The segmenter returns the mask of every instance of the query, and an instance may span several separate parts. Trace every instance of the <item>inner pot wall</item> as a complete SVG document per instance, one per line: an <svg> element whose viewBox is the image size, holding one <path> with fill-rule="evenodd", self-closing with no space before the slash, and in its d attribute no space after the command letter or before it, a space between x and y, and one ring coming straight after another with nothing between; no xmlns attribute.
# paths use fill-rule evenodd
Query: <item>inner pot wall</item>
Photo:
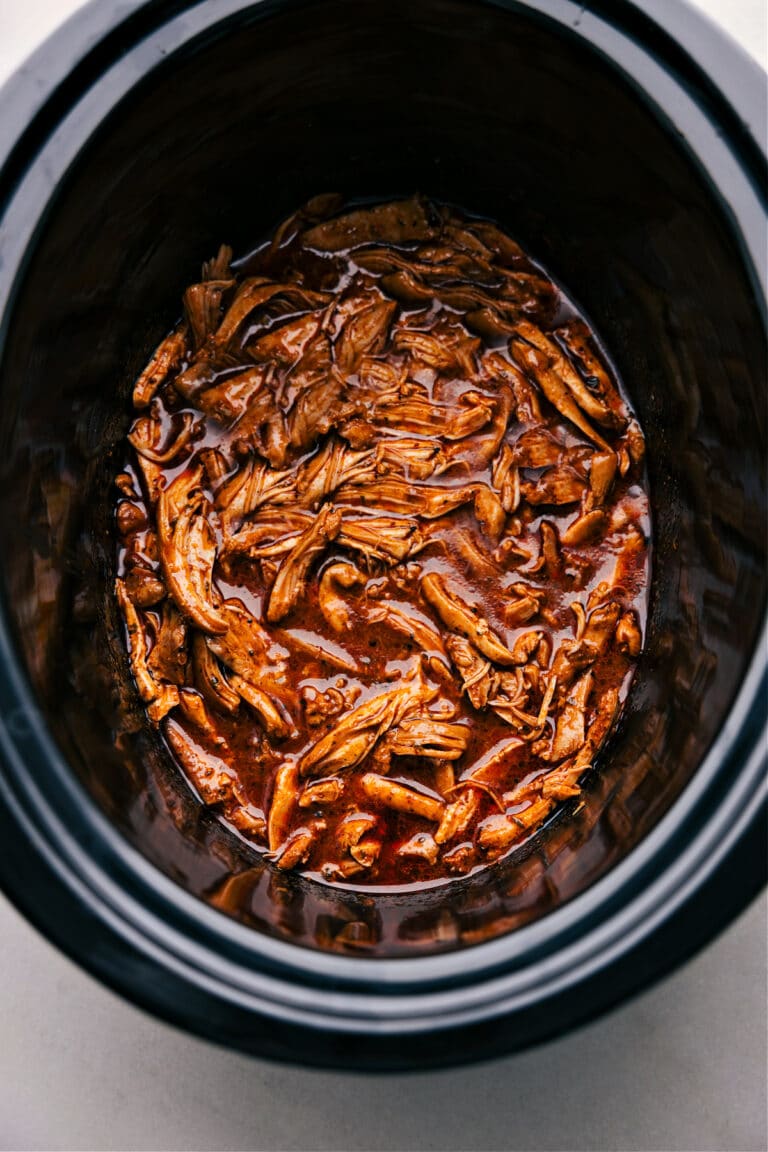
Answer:
<svg viewBox="0 0 768 1152"><path fill-rule="evenodd" d="M551 911L605 874L654 826L692 775L723 724L754 647L765 601L765 377L763 332L753 290L723 206L673 134L611 66L575 36L521 9L430 0L386 4L333 0L320 5L263 5L200 36L145 76L104 122L61 184L35 237L11 313L0 372L0 549L7 609L45 721L87 789L131 843L176 883L247 924L291 942L334 950L336 933L350 920L364 920L378 955L422 954L486 940ZM276 875L198 805L133 707L123 720L115 687L127 671L113 611L82 618L83 586L108 603L113 561L107 534L114 447L127 430L131 381L175 315L181 291L223 240L240 252L309 196L327 189L377 198L416 189L495 218L554 273L591 318L618 367L646 431L655 530L654 571L648 643L622 724L579 812L557 821L524 855L453 887L417 896L368 899Z"/></svg>

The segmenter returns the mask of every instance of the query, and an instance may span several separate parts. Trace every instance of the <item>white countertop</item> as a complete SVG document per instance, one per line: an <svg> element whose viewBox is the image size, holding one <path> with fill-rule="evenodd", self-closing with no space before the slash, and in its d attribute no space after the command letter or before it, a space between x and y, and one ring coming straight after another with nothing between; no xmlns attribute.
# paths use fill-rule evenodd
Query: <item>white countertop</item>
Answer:
<svg viewBox="0 0 768 1152"><path fill-rule="evenodd" d="M499 1149L568 1152L764 1152L768 1144L766 1124L766 950L768 905L764 896L700 956L658 986L598 1022L536 1050L479 1067L435 1073L369 1077L291 1069L229 1053L155 1021L102 987L49 945L0 896L0 1151L181 1150L304 1150ZM78 0L0 0L0 82L78 4ZM766 67L768 52L765 0L696 0Z"/></svg>

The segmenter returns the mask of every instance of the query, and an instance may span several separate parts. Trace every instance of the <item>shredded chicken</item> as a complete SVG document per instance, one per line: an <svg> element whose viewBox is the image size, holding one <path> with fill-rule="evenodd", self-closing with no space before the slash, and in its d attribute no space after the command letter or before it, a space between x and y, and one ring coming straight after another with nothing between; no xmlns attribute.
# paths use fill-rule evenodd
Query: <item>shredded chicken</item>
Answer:
<svg viewBox="0 0 768 1152"><path fill-rule="evenodd" d="M339 512L326 505L309 528L300 536L281 564L271 590L266 615L268 621L273 624L281 620L297 602L302 594L312 564L325 550L330 542L338 536L342 526L342 519Z"/></svg>
<svg viewBox="0 0 768 1152"><path fill-rule="evenodd" d="M543 827L559 805L580 798L621 706L634 663L642 655L648 544L643 435L593 334L553 283L499 227L416 197L375 206L349 207L332 195L317 197L285 221L239 270L225 245L184 293L182 321L159 345L133 387L135 417L117 475L114 521L119 548L115 596L125 627L127 662L141 706L198 796L280 868L363 885L410 883L462 875L514 848ZM335 937L362 948L369 939L350 924Z"/></svg>
<svg viewBox="0 0 768 1152"><path fill-rule="evenodd" d="M609 446L590 424L582 410L587 411L589 407L586 399L590 394L566 358L560 351L555 343L531 323L522 322L517 324L517 337L511 341L511 352L519 366L531 374L544 395L557 410L599 447L609 451Z"/></svg>
<svg viewBox="0 0 768 1152"><path fill-rule="evenodd" d="M406 785L401 784L374 773L366 773L361 780L362 789L369 798L377 801L385 806L409 815L421 817L437 824L441 821L445 806L442 800L428 795Z"/></svg>
<svg viewBox="0 0 768 1152"><path fill-rule="evenodd" d="M468 605L456 594L449 591L438 573L431 573L422 578L421 587L426 600L434 609L446 627L471 639L477 649L494 662L504 665L514 663L513 655L479 612Z"/></svg>
<svg viewBox="0 0 768 1152"><path fill-rule="evenodd" d="M297 479L297 486L301 505L313 508L324 498L332 494L343 484L367 482L373 479L375 472L374 452L370 450L354 451L341 440L331 437L300 470Z"/></svg>
<svg viewBox="0 0 768 1152"><path fill-rule="evenodd" d="M370 754L379 739L399 723L408 710L428 701L433 693L421 682L413 680L375 696L345 715L324 738L308 750L301 760L300 771L303 776L330 774L337 771L354 767Z"/></svg>
<svg viewBox="0 0 768 1152"><path fill-rule="evenodd" d="M341 632L351 627L351 613L345 593L361 586L365 581L363 575L353 564L346 562L337 562L326 567L323 571L318 584L318 596L319 606L324 618L334 631Z"/></svg>
<svg viewBox="0 0 768 1152"><path fill-rule="evenodd" d="M157 348L152 358L136 381L133 390L133 403L136 408L143 408L148 406L159 389L182 363L186 350L186 339L183 331L175 331L164 339Z"/></svg>
<svg viewBox="0 0 768 1152"><path fill-rule="evenodd" d="M166 584L180 611L204 632L219 633L226 631L227 624L219 609L214 603L213 572L216 550L215 537L206 513L207 503L198 486L202 471L200 467L192 473L181 475L165 490L160 493L157 510L157 520L160 543L160 555Z"/></svg>

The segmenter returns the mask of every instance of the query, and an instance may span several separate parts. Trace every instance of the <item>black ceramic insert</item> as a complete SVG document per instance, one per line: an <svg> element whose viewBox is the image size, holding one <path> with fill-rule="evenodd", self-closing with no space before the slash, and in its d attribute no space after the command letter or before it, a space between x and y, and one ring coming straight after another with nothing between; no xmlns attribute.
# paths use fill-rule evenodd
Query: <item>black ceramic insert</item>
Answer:
<svg viewBox="0 0 768 1152"><path fill-rule="evenodd" d="M697 947L764 882L759 793L765 724L766 400L764 303L747 250L764 230L764 206L753 206L765 159L711 80L635 3L598 6L561 5L556 21L542 4L469 3L464 0L329 0L321 3L137 4L131 18L104 29L8 151L2 175L0 414L0 708L0 878L14 900L79 960L153 1010L251 1051L320 1063L389 1067L477 1058L540 1038L607 1005ZM380 198L418 190L496 219L556 276L589 317L620 371L646 432L655 535L648 640L625 715L580 810L558 820L520 856L468 880L418 896L366 897L276 874L195 801L121 684L127 672L110 597L109 483L127 426L131 381L174 318L180 293L222 241L241 252L311 195L329 190ZM39 71L57 55L55 38L32 63ZM87 8L76 40L105 18ZM699 121L721 140L708 154ZM689 118L690 148L672 122ZM747 191L732 199L731 179Z"/></svg>

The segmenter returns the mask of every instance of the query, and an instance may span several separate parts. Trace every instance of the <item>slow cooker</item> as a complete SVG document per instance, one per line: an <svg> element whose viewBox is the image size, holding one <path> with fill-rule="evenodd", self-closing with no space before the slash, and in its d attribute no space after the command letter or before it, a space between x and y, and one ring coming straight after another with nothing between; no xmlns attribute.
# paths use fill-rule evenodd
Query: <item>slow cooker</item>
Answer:
<svg viewBox="0 0 768 1152"><path fill-rule="evenodd" d="M105 5L92 1L38 51L1 92L0 175L0 882L11 899L48 937L94 974L154 1013L219 1042L276 1059L356 1069L416 1068L485 1058L550 1037L608 1008L690 956L742 909L765 882L766 638L765 106L762 74L687 5L567 0L155 0ZM117 624L104 596L114 574L109 515L114 453L129 425L131 382L174 317L180 292L222 240L242 252L308 197L327 190L382 199L416 190L500 221L566 287L595 325L623 377L646 433L655 532L648 637L624 715L584 798L514 857L467 879L418 893L367 894L280 875L201 807L123 695Z"/></svg>

